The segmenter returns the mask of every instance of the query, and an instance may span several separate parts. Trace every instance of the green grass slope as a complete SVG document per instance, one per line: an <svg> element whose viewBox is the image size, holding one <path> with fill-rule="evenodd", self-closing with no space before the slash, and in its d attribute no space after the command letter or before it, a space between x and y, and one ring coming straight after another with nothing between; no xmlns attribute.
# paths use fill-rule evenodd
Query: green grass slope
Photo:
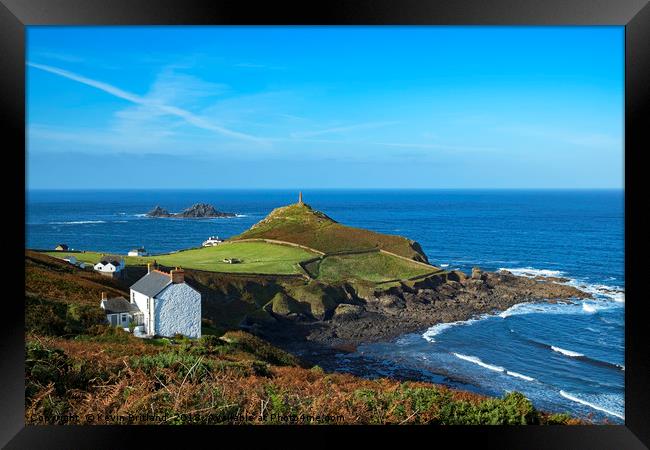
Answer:
<svg viewBox="0 0 650 450"><path fill-rule="evenodd" d="M284 241L303 245L325 253L382 249L417 261L428 262L426 256L418 243L400 236L382 234L363 229L346 226L338 223L323 213L315 210L306 204L294 204L275 209L264 219L245 232L230 239L232 240L251 239L257 238Z"/></svg>
<svg viewBox="0 0 650 450"><path fill-rule="evenodd" d="M216 246L185 250L172 253L145 257L124 257L127 265L142 265L154 261L165 266L180 266L184 268L218 272L237 273L288 274L299 274L304 273L298 263L317 255L312 252L302 248L285 245L262 242L227 242ZM71 254L75 256L77 260L94 264L101 259L103 253L93 252L74 253L56 252L47 252L48 255L61 258ZM235 264L223 263L224 258L237 258L242 262Z"/></svg>
<svg viewBox="0 0 650 450"><path fill-rule="evenodd" d="M318 280L330 283L338 283L356 280L366 281L374 283L380 283L393 280L403 280L432 273L440 269L429 267L379 252L370 253L326 256L320 263L318 270Z"/></svg>

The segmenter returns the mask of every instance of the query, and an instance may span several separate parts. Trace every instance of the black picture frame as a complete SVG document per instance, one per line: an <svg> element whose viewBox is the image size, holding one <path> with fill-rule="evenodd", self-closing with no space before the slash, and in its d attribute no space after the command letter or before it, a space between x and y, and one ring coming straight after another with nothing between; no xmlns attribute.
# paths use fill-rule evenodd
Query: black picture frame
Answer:
<svg viewBox="0 0 650 450"><path fill-rule="evenodd" d="M363 439L391 437L407 445L419 438L430 445L440 445L440 438L457 445L472 443L481 448L559 448L620 449L646 448L650 443L650 396L647 386L650 364L646 319L642 304L647 301L642 290L645 266L641 264L642 242L646 241L639 228L641 217L647 208L647 202L639 191L642 171L641 156L648 148L648 126L650 91L650 7L647 0L491 0L460 0L443 2L430 0L336 0L297 3L275 2L176 0L0 0L0 121L5 131L4 158L14 154L16 167L5 168L4 191L16 200L11 229L7 228L5 245L12 250L4 263L10 265L3 277L11 289L4 292L5 319L2 329L0 368L0 444L10 448L95 448L149 445L151 437L169 443L204 445L199 442L212 437L230 435L241 440L238 445L250 446L244 439L264 434L291 433L296 430L280 427L120 427L117 442L117 426L24 426L24 308L20 274L24 272L20 257L24 250L24 214L25 161L20 149L25 150L25 27L31 25L234 25L625 25L625 277L626 281L625 348L625 425L614 426L478 427L408 427L404 428L360 427L330 427L300 428L301 436L294 444L325 439L332 445L339 445L339 439L333 439L332 431L358 432ZM270 438L291 444L291 440L278 435Z"/></svg>

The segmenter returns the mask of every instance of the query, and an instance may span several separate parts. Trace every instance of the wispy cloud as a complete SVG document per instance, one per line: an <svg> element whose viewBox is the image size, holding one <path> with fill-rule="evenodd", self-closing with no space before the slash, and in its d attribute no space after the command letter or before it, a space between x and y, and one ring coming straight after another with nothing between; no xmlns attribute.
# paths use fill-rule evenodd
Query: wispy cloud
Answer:
<svg viewBox="0 0 650 450"><path fill-rule="evenodd" d="M263 143L263 139L244 133L232 130L209 121L185 109L158 100L154 100L126 91L115 86L104 82L88 78L72 72L52 66L30 62L26 62L28 66L54 74L100 90L117 97L138 105L144 106L155 110L162 114L170 115L181 118L190 125L228 137L237 139Z"/></svg>
<svg viewBox="0 0 650 450"><path fill-rule="evenodd" d="M359 130L381 128L398 124L401 122L395 121L388 121L384 122L373 122L356 124L341 126L318 130L302 132L297 132L291 133L291 137L296 138L305 138L329 134L336 134Z"/></svg>
<svg viewBox="0 0 650 450"><path fill-rule="evenodd" d="M280 70L285 70L286 68L287 67L272 65L257 63L252 63L244 62L242 63L238 63L234 64L234 67L245 68L257 69Z"/></svg>
<svg viewBox="0 0 650 450"><path fill-rule="evenodd" d="M495 128L496 131L512 134L525 137L545 139L562 142L573 145L588 147L611 148L622 147L623 143L622 139L607 134L596 132L579 132L574 130L568 131L556 128L546 127L534 125L515 125L511 126L503 126Z"/></svg>
<svg viewBox="0 0 650 450"><path fill-rule="evenodd" d="M461 146L455 145L424 143L420 144L416 143L408 143L386 142L374 142L371 144L380 146L402 148L427 149L449 150L454 151L497 151L498 149L494 147Z"/></svg>

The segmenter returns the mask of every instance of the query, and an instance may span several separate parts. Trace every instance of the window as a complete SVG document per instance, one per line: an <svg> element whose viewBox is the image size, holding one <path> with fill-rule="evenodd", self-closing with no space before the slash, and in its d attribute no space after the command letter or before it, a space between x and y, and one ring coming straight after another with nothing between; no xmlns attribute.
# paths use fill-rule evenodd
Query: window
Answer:
<svg viewBox="0 0 650 450"><path fill-rule="evenodd" d="M127 314L123 314L121 315L122 321L123 323L127 321Z"/></svg>

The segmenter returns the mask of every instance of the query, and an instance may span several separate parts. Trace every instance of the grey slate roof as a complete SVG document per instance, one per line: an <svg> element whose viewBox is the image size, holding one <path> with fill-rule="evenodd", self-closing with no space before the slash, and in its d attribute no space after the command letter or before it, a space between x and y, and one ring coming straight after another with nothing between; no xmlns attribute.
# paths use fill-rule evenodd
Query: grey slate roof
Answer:
<svg viewBox="0 0 650 450"><path fill-rule="evenodd" d="M100 260L100 262L104 265L105 265L110 262L111 263L115 266L117 266L121 265L122 258L117 256L107 255L103 255Z"/></svg>
<svg viewBox="0 0 650 450"><path fill-rule="evenodd" d="M127 300L123 297L115 297L103 301L105 312L108 314L123 313L128 312L132 313L139 312L138 307L134 304L132 304Z"/></svg>
<svg viewBox="0 0 650 450"><path fill-rule="evenodd" d="M141 293L149 297L153 297L162 291L167 285L171 284L171 276L153 270L143 277L130 287L135 291Z"/></svg>

